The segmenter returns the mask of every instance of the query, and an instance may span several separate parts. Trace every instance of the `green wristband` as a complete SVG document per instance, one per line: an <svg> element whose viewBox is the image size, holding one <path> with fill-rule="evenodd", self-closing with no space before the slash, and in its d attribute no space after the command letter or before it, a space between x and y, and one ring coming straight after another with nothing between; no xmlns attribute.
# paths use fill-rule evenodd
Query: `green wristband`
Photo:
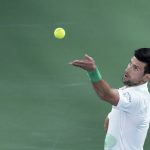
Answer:
<svg viewBox="0 0 150 150"><path fill-rule="evenodd" d="M88 71L88 75L92 83L93 81L93 83L96 82L97 82L101 80L102 78L102 77L97 67L96 68L94 71Z"/></svg>

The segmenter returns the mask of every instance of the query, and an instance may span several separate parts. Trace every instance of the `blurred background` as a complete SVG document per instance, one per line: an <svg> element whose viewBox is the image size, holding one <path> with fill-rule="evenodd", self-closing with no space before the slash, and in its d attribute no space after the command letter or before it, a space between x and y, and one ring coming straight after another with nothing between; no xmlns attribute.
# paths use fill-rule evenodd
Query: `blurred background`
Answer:
<svg viewBox="0 0 150 150"><path fill-rule="evenodd" d="M93 1L78 0L0 0L0 149L5 150L103 150L105 134L103 127L103 121L111 109L111 105L104 102L99 99L93 90L85 71L73 67L67 64L72 60L83 57L86 53L92 56L95 60L102 73L104 79L113 87L118 88L122 86L121 78L125 68L133 54L134 50L141 47L150 47L150 19L150 0L142 0L91 0ZM63 27L66 31L66 37L61 40L55 39L53 35L53 30L58 27ZM145 144L145 150L149 150L149 144L150 136L149 133Z"/></svg>

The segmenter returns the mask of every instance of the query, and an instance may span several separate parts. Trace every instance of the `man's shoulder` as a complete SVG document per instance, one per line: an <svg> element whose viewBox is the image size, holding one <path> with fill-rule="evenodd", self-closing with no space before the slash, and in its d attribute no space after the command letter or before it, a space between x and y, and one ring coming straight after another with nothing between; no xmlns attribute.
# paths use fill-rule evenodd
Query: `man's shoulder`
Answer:
<svg viewBox="0 0 150 150"><path fill-rule="evenodd" d="M141 100L142 98L142 100L146 99L150 101L150 93L149 93L147 85L143 84L143 85L136 86L132 86L128 87L129 86L124 86L120 88L119 89L119 94L120 92L123 96L128 97L126 96L131 97L132 97L132 98Z"/></svg>

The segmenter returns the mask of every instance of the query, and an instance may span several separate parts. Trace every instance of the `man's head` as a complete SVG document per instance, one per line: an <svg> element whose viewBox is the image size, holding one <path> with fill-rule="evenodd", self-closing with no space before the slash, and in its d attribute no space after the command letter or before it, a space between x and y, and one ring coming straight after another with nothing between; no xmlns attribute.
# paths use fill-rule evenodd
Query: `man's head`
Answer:
<svg viewBox="0 0 150 150"><path fill-rule="evenodd" d="M123 78L123 82L125 85L132 86L139 85L144 83L150 80L150 48L141 48L136 50L135 51L134 56L132 57L130 62L125 70L125 72Z"/></svg>

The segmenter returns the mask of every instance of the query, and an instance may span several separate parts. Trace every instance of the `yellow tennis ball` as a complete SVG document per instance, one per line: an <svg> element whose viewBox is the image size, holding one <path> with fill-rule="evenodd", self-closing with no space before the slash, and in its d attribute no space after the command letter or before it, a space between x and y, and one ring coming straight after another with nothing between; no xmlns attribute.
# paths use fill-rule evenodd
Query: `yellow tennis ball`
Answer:
<svg viewBox="0 0 150 150"><path fill-rule="evenodd" d="M57 28L54 30L54 34L55 38L59 39L63 39L65 36L65 30L62 28Z"/></svg>

